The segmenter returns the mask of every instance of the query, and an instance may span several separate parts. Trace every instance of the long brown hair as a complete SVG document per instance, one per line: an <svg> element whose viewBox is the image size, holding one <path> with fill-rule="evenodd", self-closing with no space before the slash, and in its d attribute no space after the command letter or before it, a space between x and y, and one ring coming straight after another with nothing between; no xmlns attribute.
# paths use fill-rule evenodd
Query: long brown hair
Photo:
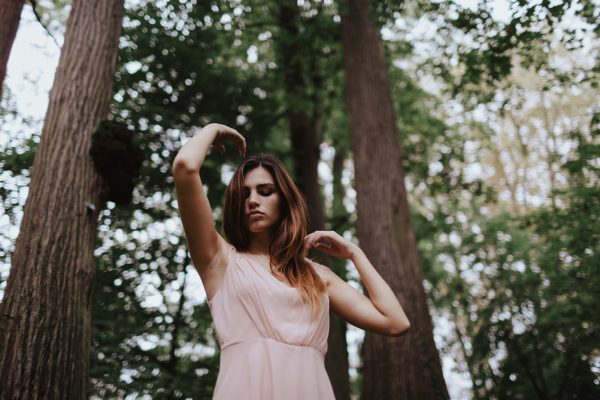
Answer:
<svg viewBox="0 0 600 400"><path fill-rule="evenodd" d="M303 299L312 306L313 312L317 312L321 305L322 294L326 289L325 284L317 273L305 259L307 252L304 247L308 223L308 214L305 199L278 158L272 155L263 154L246 159L236 170L226 190L225 203L223 218L223 232L228 242L241 251L248 249L250 242L250 233L246 228L244 211L245 201L243 192L245 176L249 171L262 166L270 173L275 183L276 189L280 195L280 218L273 228L271 235L272 239L269 246L270 264L272 273L279 278L286 278L290 284L298 289Z"/></svg>

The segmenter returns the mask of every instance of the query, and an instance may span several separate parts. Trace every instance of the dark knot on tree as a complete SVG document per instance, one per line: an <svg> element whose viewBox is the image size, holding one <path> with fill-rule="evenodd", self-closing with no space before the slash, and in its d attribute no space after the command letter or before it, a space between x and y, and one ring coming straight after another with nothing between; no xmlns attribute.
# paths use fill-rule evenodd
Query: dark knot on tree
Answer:
<svg viewBox="0 0 600 400"><path fill-rule="evenodd" d="M103 201L112 201L121 206L129 204L132 199L132 192L138 178L143 159L143 152L133 140L133 133L126 124L118 121L104 120L99 125L93 135L89 154L92 158L95 169L103 179L104 183L102 194Z"/></svg>

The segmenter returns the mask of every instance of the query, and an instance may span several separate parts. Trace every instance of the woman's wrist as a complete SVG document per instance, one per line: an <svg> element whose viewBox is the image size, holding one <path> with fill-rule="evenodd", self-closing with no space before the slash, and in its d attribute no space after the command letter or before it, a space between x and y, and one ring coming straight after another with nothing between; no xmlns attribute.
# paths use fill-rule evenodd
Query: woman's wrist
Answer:
<svg viewBox="0 0 600 400"><path fill-rule="evenodd" d="M361 254L364 255L363 251L362 250L358 245L354 244L352 244L350 251L350 256L347 258L353 262L355 262L356 258L358 258Z"/></svg>
<svg viewBox="0 0 600 400"><path fill-rule="evenodd" d="M205 141L209 144L210 147L217 136L218 132L218 129L217 124L211 123L199 129L197 129L196 133L192 136L196 137L197 136L202 136Z"/></svg>
<svg viewBox="0 0 600 400"><path fill-rule="evenodd" d="M181 148L175 158L174 162L185 165L189 169L199 171L205 160L207 154L217 134L217 129L210 124L200 129L196 129L194 134Z"/></svg>

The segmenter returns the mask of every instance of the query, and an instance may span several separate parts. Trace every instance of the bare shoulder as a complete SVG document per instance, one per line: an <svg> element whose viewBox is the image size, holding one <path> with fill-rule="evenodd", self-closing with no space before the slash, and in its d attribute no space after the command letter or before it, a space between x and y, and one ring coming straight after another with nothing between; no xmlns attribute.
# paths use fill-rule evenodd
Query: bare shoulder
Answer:
<svg viewBox="0 0 600 400"><path fill-rule="evenodd" d="M329 268L328 267L307 258L304 259L313 267L313 268L319 275L324 282L328 285L330 284L337 275Z"/></svg>

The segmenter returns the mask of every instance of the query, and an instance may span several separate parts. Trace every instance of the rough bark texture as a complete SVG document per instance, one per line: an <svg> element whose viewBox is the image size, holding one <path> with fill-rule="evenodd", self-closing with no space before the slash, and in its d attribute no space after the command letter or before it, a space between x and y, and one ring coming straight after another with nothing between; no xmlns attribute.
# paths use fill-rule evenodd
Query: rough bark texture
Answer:
<svg viewBox="0 0 600 400"><path fill-rule="evenodd" d="M278 22L282 33L278 47L278 59L283 71L287 102L286 115L289 125L293 150L295 182L305 196L310 214L309 232L325 229L324 207L318 177L318 165L320 158L320 141L322 122L321 107L321 99L316 95L309 97L306 85L320 85L318 71L313 70L307 71L300 56L303 52L299 47L302 42L299 38L300 11L295 1L286 0L278 3ZM330 312L330 330L328 340L328 349L325 361L327 371L337 400L349 399L348 359L345 322ZM311 105L311 110L304 108L307 103Z"/></svg>
<svg viewBox="0 0 600 400"><path fill-rule="evenodd" d="M6 76L7 65L11 49L18 29L20 18L24 3L24 0L0 0L0 99L2 98L3 88L3 83Z"/></svg>
<svg viewBox="0 0 600 400"><path fill-rule="evenodd" d="M89 153L92 134L100 120L106 117L109 110L123 11L123 0L106 0L90 1L74 0L67 26L65 40L50 97L40 143L35 156L27 200L3 302L0 309L0 399L82 399L86 397L90 352L90 303L95 264L93 254L98 214L104 203L101 198L102 182L94 169Z"/></svg>
<svg viewBox="0 0 600 400"><path fill-rule="evenodd" d="M380 34L369 17L370 7L368 0L348 0L342 18L342 36L347 84L347 101L352 145L355 167L355 182L357 190L358 234L361 247L396 294L404 307L412 326L409 332L402 337L394 338L367 333L363 347L363 399L447 399L448 395L442 372L440 360L433 338L432 326L423 285L423 277L418 256L415 237L411 224L400 149L396 133L392 100Z"/></svg>

